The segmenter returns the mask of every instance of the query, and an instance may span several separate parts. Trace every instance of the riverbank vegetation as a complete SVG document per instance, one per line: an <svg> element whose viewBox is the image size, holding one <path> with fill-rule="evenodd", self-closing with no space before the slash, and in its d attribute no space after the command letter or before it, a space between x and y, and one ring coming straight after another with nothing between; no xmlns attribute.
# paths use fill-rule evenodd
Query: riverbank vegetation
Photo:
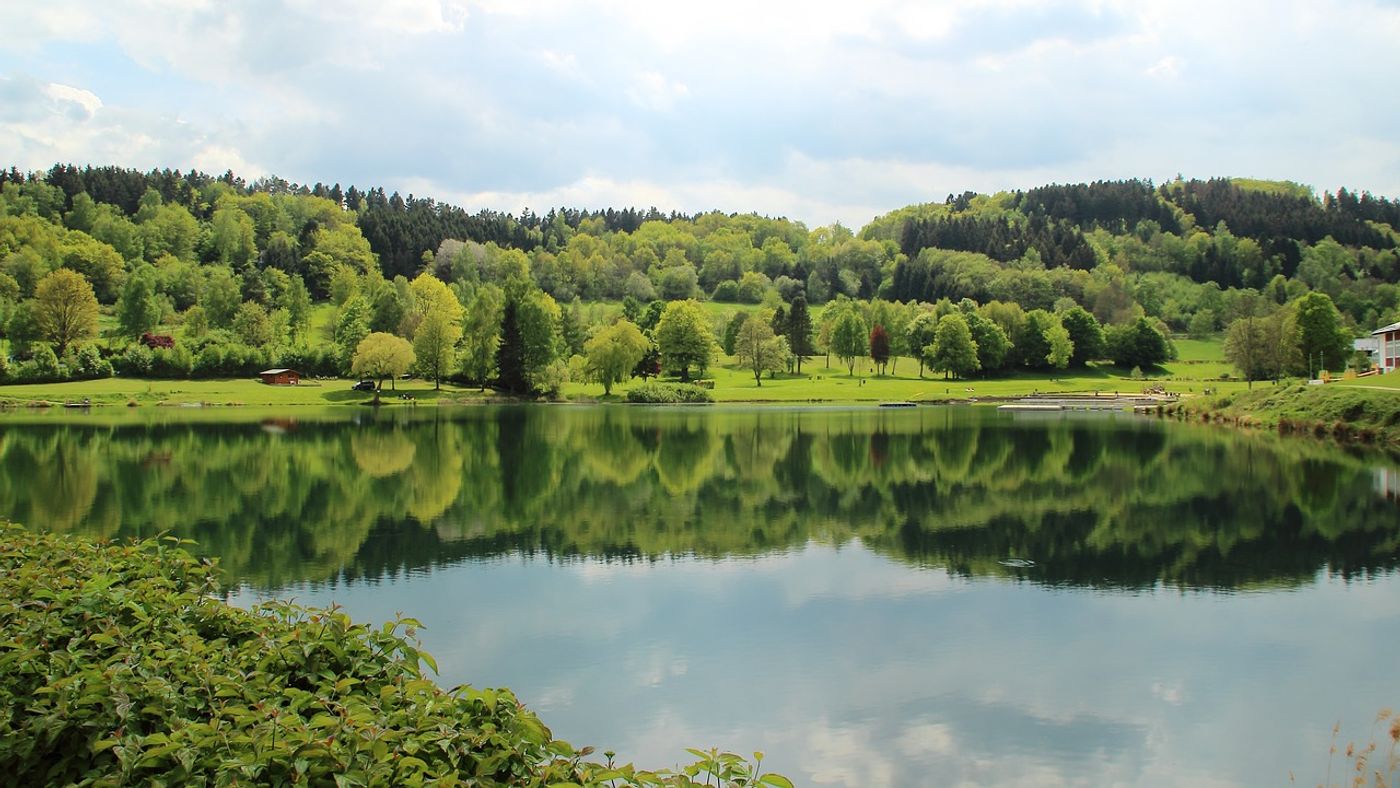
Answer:
<svg viewBox="0 0 1400 788"><path fill-rule="evenodd" d="M244 611L220 601L217 570L166 539L112 546L33 532L0 523L0 771L22 784L238 783L328 785L417 785L421 784L690 786L697 784L791 786L789 781L731 753L693 751L700 760L677 771L650 772L589 759L591 747L580 750L552 737L548 728L506 689L439 688L428 678L434 662L412 639L418 622L406 618L374 628L353 623L340 611L309 609L278 601Z"/></svg>
<svg viewBox="0 0 1400 788"><path fill-rule="evenodd" d="M971 193L891 211L857 232L747 214L681 214L639 209L470 214L457 206L370 189L296 185L271 176L249 184L236 176L57 165L45 172L0 171L0 381L23 384L119 377L167 380L240 378L280 366L318 377L410 371L425 380L522 396L604 391L638 377L706 378L718 367L745 369L755 390L784 375L811 381L815 358L854 377L859 366L873 365L876 380L908 368L958 382L1068 377L1106 365L1124 377L1159 377L1180 351L1168 337L1224 335L1233 374L1252 380L1308 375L1354 363L1349 338L1400 317L1400 259L1396 249L1400 202L1344 190L1318 198L1302 186L1227 179L1099 182L981 195ZM643 350L630 371L617 364Z"/></svg>
<svg viewBox="0 0 1400 788"><path fill-rule="evenodd" d="M1238 390L1213 396L1181 401L1167 407L1168 412L1188 418L1276 429L1281 432L1330 437L1345 442L1369 443L1400 450L1400 392L1390 379L1400 375L1390 375L1374 380L1385 380L1393 385L1385 386L1292 384L1280 386L1265 385L1251 390Z"/></svg>

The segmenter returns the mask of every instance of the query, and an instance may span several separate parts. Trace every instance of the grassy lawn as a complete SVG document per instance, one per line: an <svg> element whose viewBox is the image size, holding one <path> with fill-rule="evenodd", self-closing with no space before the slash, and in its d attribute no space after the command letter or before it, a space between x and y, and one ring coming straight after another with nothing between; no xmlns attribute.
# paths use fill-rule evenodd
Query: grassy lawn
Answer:
<svg viewBox="0 0 1400 788"><path fill-rule="evenodd" d="M352 404L372 400L372 393L351 391L352 380L305 380L298 386L268 386L255 379L172 380L109 378L98 380L61 383L16 385L0 387L0 401L22 405L47 402L58 405L87 399L97 405L129 405L186 404L276 406L303 405ZM392 391L386 382L382 397L385 404L398 405L407 403L398 399L401 394L410 394L416 402L474 400L483 397L476 389L444 384L441 391L435 391L431 383L420 380L397 381L397 389Z"/></svg>
<svg viewBox="0 0 1400 788"><path fill-rule="evenodd" d="M1349 380L1338 381L1335 385L1364 388L1385 388L1400 391L1400 371L1391 373Z"/></svg>
<svg viewBox="0 0 1400 788"><path fill-rule="evenodd" d="M800 376L783 374L756 384L751 373L726 356L706 374L714 382L713 397L720 402L842 402L929 401L1016 397L1039 393L1140 393L1150 385L1181 394L1229 393L1245 389L1245 383L1218 379L1231 369L1221 358L1219 341L1177 340L1182 358L1136 380L1128 372L1105 364L1053 373L1023 372L995 379L944 380L941 374L930 372L920 379L916 360L899 358L893 375L876 376L869 358L858 359L853 376L835 357L828 368L823 355L811 358ZM255 379L165 380L115 378L67 383L0 386L0 401L17 404L78 402L85 398L102 405L196 404L268 406L351 404L371 399L368 393L350 391L352 381L343 379L307 380L298 386L268 386ZM398 394L409 393L420 403L483 399L483 395L474 388L445 384L440 392L422 380L399 381L397 391L384 393L386 403L398 405ZM586 401L603 399L602 385L575 382L564 386L564 398ZM1380 385L1400 389L1399 374L1350 382L1341 385ZM330 309L318 307L313 317L313 331L327 329ZM620 399L632 383L615 386L612 399Z"/></svg>
<svg viewBox="0 0 1400 788"><path fill-rule="evenodd" d="M919 378L917 361L902 357L895 366L895 374L875 376L869 358L857 361L854 376L833 357L832 368L825 365L825 356L816 356L803 366L802 376L781 374L771 379L765 376L761 386L756 384L752 373L728 357L707 371L706 378L715 382L713 397L720 402L768 401L777 402L836 402L929 401L958 399L1018 397L1038 393L1141 393L1145 387L1159 385L1169 391L1189 395L1206 391L1229 392L1246 388L1243 382L1214 380L1229 366L1199 361L1176 361L1138 381L1126 371L1107 365L1054 373L1021 372L1004 378L944 380L939 373L926 372L924 379ZM573 383L567 385L563 393L571 399L602 399L602 386L595 384ZM630 384L614 387L614 399L625 393Z"/></svg>

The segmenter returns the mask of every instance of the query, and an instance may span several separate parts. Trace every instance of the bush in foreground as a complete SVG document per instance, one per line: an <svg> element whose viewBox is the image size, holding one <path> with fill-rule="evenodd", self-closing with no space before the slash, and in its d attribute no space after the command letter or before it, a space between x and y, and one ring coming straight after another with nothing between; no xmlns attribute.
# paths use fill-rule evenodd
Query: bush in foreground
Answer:
<svg viewBox="0 0 1400 788"><path fill-rule="evenodd" d="M709 391L693 384L673 383L645 382L632 387L627 391L626 400L632 403L661 404L691 404L712 402L713 398Z"/></svg>
<svg viewBox="0 0 1400 788"><path fill-rule="evenodd" d="M691 777L711 775L726 785L791 786L779 775L760 775L746 760L727 753L692 751L700 760L676 773L654 773L586 761L588 753L559 740L507 690L459 688L444 692L421 672L433 659L416 648L413 619L402 619L374 629L354 624L342 612L275 603L244 611L219 601L215 567L166 540L115 546L38 534L5 523L0 526L0 772L22 784L209 784L414 785L418 784L529 785L575 784L692 785Z"/></svg>

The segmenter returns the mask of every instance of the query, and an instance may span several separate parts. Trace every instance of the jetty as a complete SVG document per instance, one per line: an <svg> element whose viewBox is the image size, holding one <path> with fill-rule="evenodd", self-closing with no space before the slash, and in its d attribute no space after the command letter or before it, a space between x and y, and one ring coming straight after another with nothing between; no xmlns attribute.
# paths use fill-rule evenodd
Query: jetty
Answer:
<svg viewBox="0 0 1400 788"><path fill-rule="evenodd" d="M1113 394L1069 395L1033 395L1000 405L998 410L1039 412L1070 411L1113 411L1132 410L1136 412L1151 410L1165 403L1175 401L1174 397L1148 394L1138 395Z"/></svg>

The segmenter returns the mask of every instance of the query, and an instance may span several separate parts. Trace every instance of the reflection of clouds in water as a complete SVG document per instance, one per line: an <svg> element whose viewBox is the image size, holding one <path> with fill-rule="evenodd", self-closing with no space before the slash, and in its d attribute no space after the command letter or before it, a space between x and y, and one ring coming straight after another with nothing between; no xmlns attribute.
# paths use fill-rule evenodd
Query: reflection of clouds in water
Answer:
<svg viewBox="0 0 1400 788"><path fill-rule="evenodd" d="M652 644L642 652L630 651L624 657L623 664L627 674L636 685L644 687L657 687L670 678L684 677L690 669L685 656L673 654L671 649L660 644Z"/></svg>
<svg viewBox="0 0 1400 788"><path fill-rule="evenodd" d="M1185 699L1185 690L1182 682L1178 681L1166 683L1159 681L1153 683L1151 689L1153 697L1171 705L1181 705Z"/></svg>
<svg viewBox="0 0 1400 788"><path fill-rule="evenodd" d="M805 734L805 743L808 755L805 765L806 775L815 783L878 788L895 785L895 770L888 758L882 756L880 749L869 726L841 725L833 726L825 720L811 724Z"/></svg>
<svg viewBox="0 0 1400 788"><path fill-rule="evenodd" d="M1383 610L1396 606L1395 584L1328 579L1288 594L1081 593L997 580L968 580L892 562L857 545L808 544L798 552L755 559L671 559L650 563L526 559L445 568L401 581L397 599L365 584L329 591L353 608L356 620L383 620L402 607L429 623L425 644L445 669L443 684L510 685L563 739L613 750L641 766L656 768L687 760L684 746L766 751L766 765L806 785L1153 785L1206 784L1198 772L1223 784L1267 783L1324 762L1331 721L1356 707L1374 715L1373 688L1358 706L1356 685L1279 687L1273 677L1319 675L1318 665L1338 666L1337 673L1374 676L1373 654L1336 654L1334 642L1371 642L1357 633L1379 631L1372 616L1340 617L1336 611L1373 603ZM1296 638L1302 621L1319 637Z"/></svg>
<svg viewBox="0 0 1400 788"><path fill-rule="evenodd" d="M576 695L574 687L566 685L548 687L534 694L529 705L534 711L542 713L574 705Z"/></svg>
<svg viewBox="0 0 1400 788"><path fill-rule="evenodd" d="M650 562L614 563L588 560L569 565L569 570L587 584L617 583L620 579L650 576L684 577L693 593L731 594L735 575L750 575L767 579L779 586L776 590L791 608L819 599L828 598L849 600L886 599L962 590L969 582L941 570L908 571L899 564L872 553L857 539L839 547L817 542L809 542L799 549L755 558L731 558L719 560L680 558Z"/></svg>
<svg viewBox="0 0 1400 788"><path fill-rule="evenodd" d="M945 723L915 723L896 739L895 744L899 751L909 760L926 761L936 758L948 757L953 754L957 745L950 726Z"/></svg>

